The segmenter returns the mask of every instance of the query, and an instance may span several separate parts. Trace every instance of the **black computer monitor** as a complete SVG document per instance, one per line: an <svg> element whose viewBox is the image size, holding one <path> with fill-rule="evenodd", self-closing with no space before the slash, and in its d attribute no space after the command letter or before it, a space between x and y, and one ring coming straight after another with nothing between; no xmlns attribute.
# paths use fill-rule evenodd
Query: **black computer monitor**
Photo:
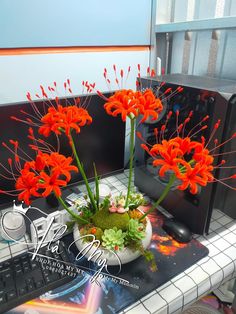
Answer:
<svg viewBox="0 0 236 314"><path fill-rule="evenodd" d="M94 172L93 163L96 164L97 171L100 176L104 176L109 174L118 172L124 170L125 124L119 117L116 118L109 116L103 108L104 100L96 94L91 94L87 100L85 96L80 96L82 103L86 102L89 103L88 110L93 119L92 124L81 128L81 132L74 136L76 147L88 178L94 177ZM11 139L18 140L22 149L31 156L35 155L29 147L30 140L27 139L29 126L20 122L12 120L10 116L16 116L23 119L26 117L19 111L24 110L31 114L34 114L30 104L27 100L26 102L5 104L1 105L0 110L0 134L1 142L7 142ZM60 152L68 157L72 154L67 138L62 136L60 139ZM7 180L0 176L0 189L4 190L9 190L14 189L14 181ZM0 148L0 161L3 165L7 165L7 159L13 155L1 145ZM14 198L8 195L0 194L0 204L2 209L5 205L11 203ZM73 173L72 179L69 184L74 184L82 180L81 175ZM53 135L46 139L51 145L56 145L56 137ZM41 112L44 106L42 101L36 101L35 103ZM68 101L74 101L70 98L67 98ZM0 172L3 173L2 168Z"/></svg>

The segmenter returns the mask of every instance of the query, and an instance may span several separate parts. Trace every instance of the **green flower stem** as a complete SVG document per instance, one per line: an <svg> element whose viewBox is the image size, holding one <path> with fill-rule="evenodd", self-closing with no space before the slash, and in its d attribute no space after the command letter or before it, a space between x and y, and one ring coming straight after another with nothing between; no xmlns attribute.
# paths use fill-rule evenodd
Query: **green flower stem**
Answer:
<svg viewBox="0 0 236 314"><path fill-rule="evenodd" d="M158 200L155 202L153 204L149 210L142 216L141 217L140 219L139 217L139 221L142 221L149 213L153 212L156 208L165 198L169 192L176 178L174 174L172 174L168 183L162 193Z"/></svg>
<svg viewBox="0 0 236 314"><path fill-rule="evenodd" d="M78 221L79 221L84 224L89 224L89 221L86 220L79 215L77 215L71 210L70 209L66 204L63 199L59 196L55 195L56 196L58 200L64 208L72 217Z"/></svg>
<svg viewBox="0 0 236 314"><path fill-rule="evenodd" d="M75 157L77 164L78 167L85 183L89 198L92 206L95 211L99 210L98 209L95 201L94 198L93 194L89 185L88 180L86 176L85 172L81 163L75 147L74 141L72 136L70 133L71 144L73 153Z"/></svg>
<svg viewBox="0 0 236 314"><path fill-rule="evenodd" d="M136 119L134 118L130 118L131 122L130 142L130 150L129 167L129 175L128 182L127 193L126 197L125 208L128 206L128 202L131 190L132 176L133 167L134 151L134 146L135 128L135 123Z"/></svg>

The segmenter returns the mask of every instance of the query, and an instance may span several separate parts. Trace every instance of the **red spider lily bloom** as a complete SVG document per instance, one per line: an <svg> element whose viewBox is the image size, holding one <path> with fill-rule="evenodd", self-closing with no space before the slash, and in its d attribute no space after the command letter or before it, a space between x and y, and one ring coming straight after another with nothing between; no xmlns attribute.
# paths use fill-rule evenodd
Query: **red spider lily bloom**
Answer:
<svg viewBox="0 0 236 314"><path fill-rule="evenodd" d="M76 98L66 99L66 104L64 105L61 104L61 100L56 96L55 98L56 88L57 85L55 81L53 86L48 86L48 90L52 93L52 101L48 96L43 86L40 86L41 92L42 95L36 94L35 96L43 101L44 105L42 109L39 109L35 102L33 101L29 92L27 94L27 98L30 103L34 113L34 115L31 114L22 110L21 111L25 116L24 120L14 116L11 117L13 120L22 122L31 126L39 127L39 133L47 137L51 134L51 132L57 135L64 133L69 137L70 131L75 130L76 133L79 133L82 127L92 122L92 118L88 112L85 108L86 103L80 104L80 98ZM72 91L70 86L70 82L68 79L64 84L65 91L72 95ZM89 92L91 91L88 86L87 91Z"/></svg>
<svg viewBox="0 0 236 314"><path fill-rule="evenodd" d="M33 170L37 172L38 172L42 171L45 167L46 165L45 154L38 152L38 154L35 159L35 160L30 161L26 161L24 165L24 169L27 170Z"/></svg>
<svg viewBox="0 0 236 314"><path fill-rule="evenodd" d="M129 65L126 75L123 69L120 70L120 76L118 73L115 64L113 67L115 78L115 83L119 90L115 92L112 96L108 97L108 98L99 91L97 90L98 95L103 98L106 102L104 106L107 113L115 117L120 114L123 121L125 121L127 117L134 118L141 117L140 124L150 119L154 121L158 119L158 115L163 109L162 101L167 97L169 98L172 94L172 88L168 88L163 94L159 88L155 91L159 94L158 98L153 92L151 85L146 87L146 89L143 89L140 81L138 79L136 82L136 86L141 88L139 91L135 91L128 89L123 88L127 81L130 73L131 68ZM109 90L112 90L111 86L111 82L108 76L107 69L104 69L104 73L103 75ZM146 74L151 77L155 76L155 72L148 67ZM183 88L178 87L173 93L174 94L182 92ZM138 70L137 77L140 78L141 76L140 70L140 66L138 63ZM88 85L94 90L94 84ZM163 86L163 83L159 86Z"/></svg>
<svg viewBox="0 0 236 314"><path fill-rule="evenodd" d="M53 132L59 135L64 131L68 137L73 128L78 134L80 131L80 127L92 122L92 118L86 109L75 106L64 107L58 104L57 108L51 106L48 110L48 113L44 115L41 119L42 125L39 129L39 133L47 137Z"/></svg>
<svg viewBox="0 0 236 314"><path fill-rule="evenodd" d="M161 100L158 98L156 98L152 91L153 90L148 89L143 92L144 93L138 92L141 94L139 98L140 108L140 112L143 116L141 123L146 121L149 117L153 117L150 119L154 120L157 120L158 116L159 113L163 110L163 106Z"/></svg>
<svg viewBox="0 0 236 314"><path fill-rule="evenodd" d="M40 189L44 189L43 193L42 191L42 196L45 197L46 197L53 192L54 192L56 196L61 196L61 187L65 187L67 184L68 183L64 180L59 179L60 175L60 172L58 171L52 171L54 172L49 175L44 172L41 172L40 175L40 179L38 184L38 188Z"/></svg>
<svg viewBox="0 0 236 314"><path fill-rule="evenodd" d="M187 189L189 186L191 194L197 194L198 190L198 185L202 186L206 186L208 182L213 182L214 177L212 173L212 172L214 168L212 165L208 165L203 162L200 162L195 164L196 165L192 167L187 163L185 163L185 166L186 172L177 176L177 178L181 180L182 184L178 187L178 189L183 190ZM178 160L175 161L178 162Z"/></svg>
<svg viewBox="0 0 236 314"><path fill-rule="evenodd" d="M72 163L72 158L70 157L66 157L63 155L56 152L51 152L50 154L46 153L43 153L39 150L37 150L38 155L36 157L34 162L34 160L25 162L24 167L24 169L28 170L32 170L38 172L42 171L46 168L52 172L59 171L60 175L66 176L65 177L68 183L71 179L71 173L69 172L73 171L78 172L78 168L70 163Z"/></svg>
<svg viewBox="0 0 236 314"><path fill-rule="evenodd" d="M167 119L165 123L161 128L160 135L158 139L158 130L154 130L154 134L156 135L156 139L158 143L152 146L148 144L141 144L142 148L153 158L153 166L159 168L158 170L160 177L165 176L167 172L174 175L174 177L181 183L176 187L180 190L184 190L189 189L190 193L194 194L198 193L199 186L205 186L209 183L215 182L219 182L233 189L236 189L228 185L224 182L225 180L235 178L235 175L225 178L218 179L214 178L214 169L221 167L225 164L226 160L222 160L218 165L214 165L214 157L222 154L214 154L215 150L224 145L224 143L217 145L211 149L207 148L215 133L219 126L220 122L219 120L215 125L207 143L203 135L200 142L191 139L193 136L202 130L206 129L206 125L202 126L202 122L207 120L208 116L204 117L199 123L188 132L188 136L184 137L183 124L177 125L176 130L170 137L170 139L164 139L164 135L169 115L167 115ZM224 142L226 143L236 137L235 133L234 135ZM190 120L192 115L191 113L185 121ZM138 133L138 137L143 141L142 135ZM179 114L177 111L176 115L178 119ZM177 132L177 136L172 138L172 137ZM198 125L200 129L196 131ZM191 135L194 129L195 133ZM151 146L149 149L148 145Z"/></svg>
<svg viewBox="0 0 236 314"><path fill-rule="evenodd" d="M107 113L115 117L120 114L123 121L125 121L127 117L138 117L139 115L143 115L141 122L146 121L150 117L154 120L158 119L158 114L162 111L163 107L160 99L155 97L153 93L150 89L146 90L143 92L138 91L136 92L129 90L124 89L116 92L113 95L106 99L107 101L104 106Z"/></svg>
<svg viewBox="0 0 236 314"><path fill-rule="evenodd" d="M159 174L162 178L166 173L166 172L171 170L171 172L175 174L176 178L183 183L177 187L181 190L184 190L190 187L190 191L192 194L196 194L198 190L196 185L206 186L208 182L212 182L213 178L212 172L214 168L212 164L214 160L207 149L204 149L204 146L200 143L193 141L188 137L184 138L176 137L169 140L163 140L161 144L156 144L151 148L149 152L151 156L156 157L153 161L153 166L160 166ZM188 161L188 159L191 154L191 161ZM196 161L195 156L198 156ZM201 148L202 154L200 151Z"/></svg>
<svg viewBox="0 0 236 314"><path fill-rule="evenodd" d="M41 195L37 192L38 188L37 186L38 182L38 176L33 173L24 169L21 171L21 175L18 179L17 177L16 183L15 185L17 190L21 192L18 194L18 198L20 201L24 201L28 206L30 203L30 198L33 196L38 197ZM4 191L0 191L3 192L4 194Z"/></svg>
<svg viewBox="0 0 236 314"><path fill-rule="evenodd" d="M50 158L48 160L47 164L52 167L52 172L57 172L57 171L62 175L66 177L66 181L69 182L71 179L71 171L73 171L78 172L78 168L75 166L70 164L72 163L72 157L65 157L65 156L55 152L50 154Z"/></svg>
<svg viewBox="0 0 236 314"><path fill-rule="evenodd" d="M78 172L78 168L72 164L72 158L63 156L57 152L42 152L37 146L33 147L37 154L35 158L29 161L25 160L25 156L24 153L20 154L22 151L18 145L16 146L14 140L9 142L14 146L15 150L13 150L5 143L2 145L19 158L14 158L15 162L14 168L16 173L13 173L13 166L12 159L9 159L10 170L0 164L7 174L12 173L12 177L3 176L7 179L12 180L12 178L16 180L15 186L16 190L6 191L0 190L0 193L7 194L18 197L18 199L24 201L28 206L34 197L45 197L54 192L57 196L61 196L61 188L66 186L71 177L71 172L73 171ZM22 168L20 160L25 161Z"/></svg>

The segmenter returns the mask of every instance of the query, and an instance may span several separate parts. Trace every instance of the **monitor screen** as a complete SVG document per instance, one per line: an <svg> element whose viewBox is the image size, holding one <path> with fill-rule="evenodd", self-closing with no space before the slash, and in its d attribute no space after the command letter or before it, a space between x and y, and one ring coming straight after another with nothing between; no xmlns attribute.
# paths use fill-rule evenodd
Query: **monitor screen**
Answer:
<svg viewBox="0 0 236 314"><path fill-rule="evenodd" d="M94 177L94 172L93 163L96 164L97 171L100 176L104 176L116 172L123 170L124 166L125 123L119 118L110 117L103 108L104 100L97 95L90 95L86 101L89 105L87 109L93 120L92 124L81 127L81 132L78 134L74 134L74 138L78 153L88 178ZM34 156L34 152L28 147L31 142L27 137L29 126L23 123L12 120L10 116L16 116L25 120L25 115L20 111L23 110L30 114L34 114L31 106L29 102L8 104L0 106L0 130L1 142L9 142L9 139L19 140L21 149L30 156ZM60 136L60 152L66 156L71 156L72 152L65 135ZM14 189L14 180L7 180L0 175L0 189L5 190L9 190ZM1 145L0 152L1 155L0 160L2 165L6 166L8 164L7 159L13 155ZM16 197L0 194L0 203L1 207L9 203ZM73 172L71 184L81 181L82 179L81 175ZM53 135L45 139L54 146L57 145L56 137ZM42 112L44 105L42 101L36 101L37 108ZM80 96L82 104L87 96ZM0 173L4 174L2 167ZM69 97L67 100L72 101Z"/></svg>

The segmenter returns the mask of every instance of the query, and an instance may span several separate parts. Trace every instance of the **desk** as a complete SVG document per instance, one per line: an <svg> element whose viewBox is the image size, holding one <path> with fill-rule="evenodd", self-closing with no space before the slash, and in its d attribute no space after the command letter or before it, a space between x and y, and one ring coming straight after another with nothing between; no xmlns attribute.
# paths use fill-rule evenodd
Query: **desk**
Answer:
<svg viewBox="0 0 236 314"><path fill-rule="evenodd" d="M209 255L201 260L197 263L160 287L133 304L120 313L134 314L167 313L178 313L203 296L219 287L223 283L235 277L236 273L236 221L227 216L218 210L214 210L210 227L210 234L207 236L196 236L195 238L209 248ZM112 188L112 193L119 193L126 190L127 182L127 173L102 179L102 183L109 184ZM0 250L1 256L7 258L7 252L10 251L12 256L16 255L19 249L28 249L14 245L6 246L0 245ZM82 185L79 190L86 191ZM90 185L93 187L93 183Z"/></svg>
<svg viewBox="0 0 236 314"><path fill-rule="evenodd" d="M196 236L195 238L197 239L209 249L209 255L185 271L154 291L120 313L135 314L145 314L156 313L160 314L179 313L203 296L216 289L224 283L232 278L236 277L236 221L225 215L218 210L214 210L210 226L210 234L207 236Z"/></svg>

